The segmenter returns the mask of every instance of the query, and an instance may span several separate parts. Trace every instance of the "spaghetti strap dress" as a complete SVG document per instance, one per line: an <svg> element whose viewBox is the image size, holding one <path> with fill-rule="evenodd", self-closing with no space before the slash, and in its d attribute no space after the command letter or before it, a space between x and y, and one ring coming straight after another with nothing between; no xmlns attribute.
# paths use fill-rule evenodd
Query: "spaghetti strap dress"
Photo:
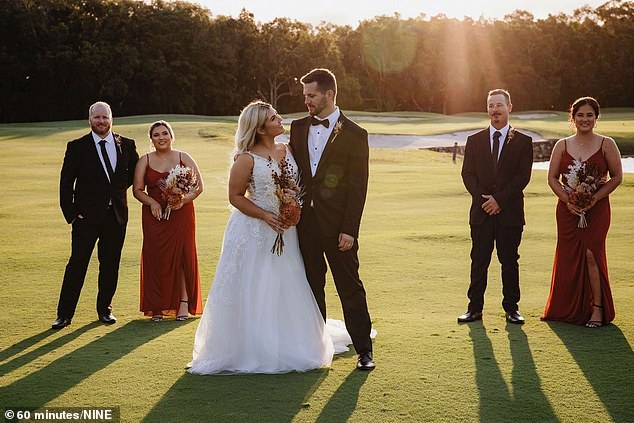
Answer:
<svg viewBox="0 0 634 423"><path fill-rule="evenodd" d="M157 220L152 214L149 206L143 205L142 216L143 242L140 271L140 310L147 316L157 315L172 316L176 315L182 298L180 280L183 272L185 276L189 315L202 315L202 303L195 234L195 211L193 201L176 210L172 210L168 219ZM149 155L147 155L148 164L146 168L145 181L148 195L161 204L164 209L167 202L161 197L160 181L168 176L169 172L159 172L151 167ZM180 159L180 166L187 166Z"/></svg>
<svg viewBox="0 0 634 423"><path fill-rule="evenodd" d="M606 251L606 240L611 218L609 198L605 197L597 202L591 209L586 212L587 228L578 228L579 217L571 213L564 202L559 200L556 208L557 240L551 282L550 292L542 320L554 320L583 325L590 319L594 303L603 306L603 325L611 322L615 316L615 310L608 275ZM598 267L602 298L600 303L594 300L589 278L587 253L589 250L593 255ZM601 177L607 177L608 165L603 153L603 140L600 149L585 161L586 165L596 166ZM566 183L565 175L575 160L565 148L560 164L559 172L562 176L562 182Z"/></svg>

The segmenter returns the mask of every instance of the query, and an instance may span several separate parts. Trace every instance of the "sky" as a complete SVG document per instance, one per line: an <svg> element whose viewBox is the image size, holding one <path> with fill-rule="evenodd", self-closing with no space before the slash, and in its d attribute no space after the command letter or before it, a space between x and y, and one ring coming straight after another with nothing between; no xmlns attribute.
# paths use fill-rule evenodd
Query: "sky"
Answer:
<svg viewBox="0 0 634 423"><path fill-rule="evenodd" d="M562 12L569 14L574 10L585 5L594 7L604 4L607 0L466 0L322 0L312 2L301 0L188 0L210 9L213 15L224 15L237 17L241 9L245 8L254 14L256 21L267 22L277 17L287 17L316 25L325 20L338 25L350 25L355 28L360 21L381 15L393 15L396 11L404 18L415 17L423 13L428 17L443 13L449 17L461 19L468 16L474 19L485 18L501 18L517 9L530 11L537 19Z"/></svg>

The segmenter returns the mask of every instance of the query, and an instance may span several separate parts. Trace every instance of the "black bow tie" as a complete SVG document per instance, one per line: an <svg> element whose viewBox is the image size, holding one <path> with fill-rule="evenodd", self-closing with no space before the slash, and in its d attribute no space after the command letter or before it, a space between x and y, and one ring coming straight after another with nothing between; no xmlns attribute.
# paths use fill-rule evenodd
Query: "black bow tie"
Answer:
<svg viewBox="0 0 634 423"><path fill-rule="evenodd" d="M329 128L329 120L327 119L322 120L318 119L313 116L312 118L311 116L311 125L315 126L316 125L322 125L326 128Z"/></svg>

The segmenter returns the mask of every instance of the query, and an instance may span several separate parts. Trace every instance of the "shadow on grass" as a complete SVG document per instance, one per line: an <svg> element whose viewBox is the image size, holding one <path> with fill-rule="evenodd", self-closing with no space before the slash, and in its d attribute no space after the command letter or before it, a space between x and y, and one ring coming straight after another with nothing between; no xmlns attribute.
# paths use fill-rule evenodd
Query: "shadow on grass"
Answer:
<svg viewBox="0 0 634 423"><path fill-rule="evenodd" d="M42 368L27 375L0 390L0 395L7 404L20 404L27 407L40 407L53 400L100 370L123 357L138 347L183 325L150 325L146 320L135 320L61 357ZM32 352L27 354L31 359L62 346L62 342L67 342L99 324L95 322L84 326ZM23 363L21 356L6 365L15 368Z"/></svg>
<svg viewBox="0 0 634 423"><path fill-rule="evenodd" d="M42 340L56 333L54 330L48 329L37 334L16 343L5 349L0 352L0 362L4 361L13 356L36 344Z"/></svg>
<svg viewBox="0 0 634 423"><path fill-rule="evenodd" d="M217 375L203 376L186 373L178 379L170 389L146 416L143 422L190 421L231 422L291 422L301 409L310 406L306 401L319 386L328 373L327 368L304 373L293 373L277 375Z"/></svg>
<svg viewBox="0 0 634 423"><path fill-rule="evenodd" d="M602 328L592 329L560 322L547 322L553 331L562 341L615 422L634 422L634 410L632 406L632 399L634 395L633 383L634 379L634 356L631 346L619 328L612 324Z"/></svg>
<svg viewBox="0 0 634 423"><path fill-rule="evenodd" d="M525 421L555 422L559 421L550 403L541 388L541 381L536 369L536 367L528 341L527 337L521 325L509 324L507 323L506 327L513 364L511 382L513 390L514 406L516 410L522 410L523 417L517 420L527 419Z"/></svg>
<svg viewBox="0 0 634 423"><path fill-rule="evenodd" d="M528 343L527 338L521 327L517 326L511 327L507 325L508 336L513 364L511 385L512 393L503 378L499 365L495 358L492 345L482 321L469 324L469 335L472 341L476 368L475 380L480 396L480 421L484 422L503 421L525 422L546 421L550 422L559 421L546 397L541 390L540 381Z"/></svg>
<svg viewBox="0 0 634 423"><path fill-rule="evenodd" d="M350 418L356 407L361 387L365 383L370 373L366 371L359 371L355 369L348 376L329 400L316 420L318 422L345 422Z"/></svg>
<svg viewBox="0 0 634 423"><path fill-rule="evenodd" d="M1 365L0 366L0 375L4 375L52 351L65 345L91 329L101 325L99 322L92 322L73 331L65 334L38 348ZM1 352L0 357L5 360L5 351L8 358L44 339L47 337L58 333L51 328L39 334L26 339ZM65 330L73 330L69 328Z"/></svg>

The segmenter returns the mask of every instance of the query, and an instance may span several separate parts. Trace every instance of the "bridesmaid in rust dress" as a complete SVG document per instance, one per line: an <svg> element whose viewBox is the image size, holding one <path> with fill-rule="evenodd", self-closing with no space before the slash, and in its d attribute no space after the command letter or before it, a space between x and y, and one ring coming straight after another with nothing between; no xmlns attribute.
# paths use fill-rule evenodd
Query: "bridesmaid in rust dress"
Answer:
<svg viewBox="0 0 634 423"><path fill-rule="evenodd" d="M615 318L615 311L608 276L605 242L610 223L610 205L608 196L622 182L622 167L619 149L613 139L597 134L594 130L600 111L598 101L591 97L584 97L576 100L570 109L570 118L576 129L574 136L557 141L552 152L548 174L549 186L559 199L556 210L557 228L557 244L555 253L550 293L542 320L558 320L594 328L607 324ZM570 189L565 175L570 172L570 167L582 163L588 168L595 166L605 182L595 193L587 207L582 208L574 204L569 197ZM578 228L581 213L585 214L588 227Z"/></svg>
<svg viewBox="0 0 634 423"><path fill-rule="evenodd" d="M171 149L175 134L168 122L158 121L150 126L149 135L155 150L145 155L138 161L135 171L133 186L133 196L143 204L142 211L143 242L140 271L140 310L147 316L152 316L152 321L160 321L165 316L176 316L176 320L186 320L189 314L194 315L202 314L202 306L195 236L195 215L193 201L203 190L203 182L195 161L186 153ZM197 176L197 184L175 204L170 204L169 217L165 213L167 204L161 194L160 184L164 182L170 171L179 165L190 168Z"/></svg>

